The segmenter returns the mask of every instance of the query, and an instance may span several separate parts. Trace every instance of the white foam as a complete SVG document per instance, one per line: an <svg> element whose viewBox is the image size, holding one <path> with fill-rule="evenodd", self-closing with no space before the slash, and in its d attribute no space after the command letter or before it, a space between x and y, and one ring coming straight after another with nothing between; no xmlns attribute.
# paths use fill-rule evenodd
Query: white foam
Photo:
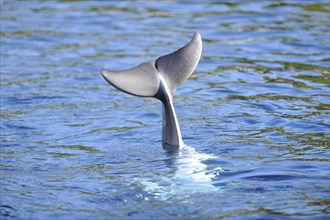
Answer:
<svg viewBox="0 0 330 220"><path fill-rule="evenodd" d="M194 148L185 145L181 150L178 155L173 156L173 164L169 167L173 168L173 172L168 172L162 176L157 175L157 178L153 179L152 178L136 179L134 180L142 187L144 191L150 194L154 197L162 201L174 198L182 199L182 198L190 196L197 193L213 193L218 191L221 189L216 187L212 184L214 178L223 170L220 166L214 169L208 169L207 165L203 161L210 159L217 159L217 157L215 156L196 152Z"/></svg>

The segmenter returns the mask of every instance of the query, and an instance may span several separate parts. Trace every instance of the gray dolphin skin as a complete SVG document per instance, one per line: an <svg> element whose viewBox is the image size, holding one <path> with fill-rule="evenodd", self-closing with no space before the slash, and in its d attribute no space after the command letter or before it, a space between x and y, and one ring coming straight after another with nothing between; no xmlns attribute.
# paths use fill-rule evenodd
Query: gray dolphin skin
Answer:
<svg viewBox="0 0 330 220"><path fill-rule="evenodd" d="M181 133L177 117L174 108L173 101L173 97L176 90L194 71L200 59L202 50L202 42L200 34L196 32L193 36L191 41L183 47L176 51L167 55L162 56L157 59L154 66L151 62L143 63L133 68L119 71L115 71L104 69L101 70L102 75L109 84L122 91L129 94L142 97L153 97L159 99L163 104L163 146L165 150L171 151L174 149L179 149L183 144Z"/></svg>

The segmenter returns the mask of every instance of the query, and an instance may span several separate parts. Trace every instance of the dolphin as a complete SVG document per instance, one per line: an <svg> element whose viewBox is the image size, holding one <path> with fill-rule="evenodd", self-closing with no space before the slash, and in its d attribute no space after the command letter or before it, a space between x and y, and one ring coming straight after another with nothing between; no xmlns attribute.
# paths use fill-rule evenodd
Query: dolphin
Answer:
<svg viewBox="0 0 330 220"><path fill-rule="evenodd" d="M184 145L178 121L173 104L173 97L176 90L194 71L200 59L202 51L202 40L200 34L195 32L190 42L183 47L172 53L159 57L153 65L151 62L146 62L129 69L118 71L103 69L102 68L101 73L104 78L109 84L122 91L129 94L142 97L155 97L163 103L163 118L162 122L163 126L163 130L162 134L163 140L163 148L168 151L175 151Z"/></svg>

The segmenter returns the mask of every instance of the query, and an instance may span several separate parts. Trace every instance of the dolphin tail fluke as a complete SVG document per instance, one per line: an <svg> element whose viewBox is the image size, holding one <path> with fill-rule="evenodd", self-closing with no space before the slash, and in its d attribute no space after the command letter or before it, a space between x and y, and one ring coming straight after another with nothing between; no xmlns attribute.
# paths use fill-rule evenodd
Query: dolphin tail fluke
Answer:
<svg viewBox="0 0 330 220"><path fill-rule="evenodd" d="M151 97L155 97L160 85L160 78L163 78L166 82L171 96L172 98L175 91L192 73L196 67L201 56L202 48L202 41L199 33L195 33L192 39L188 44L176 51L167 55L162 56L157 59L154 66L152 63L148 62L141 64L136 67L130 69L119 71L114 71L102 69L101 73L108 83L120 90L127 93L138 96Z"/></svg>
<svg viewBox="0 0 330 220"><path fill-rule="evenodd" d="M157 69L166 81L169 88L169 92L171 93L171 96L173 96L176 89L192 74L198 63L200 59L202 51L202 42L200 34L196 32L193 36L191 41L186 45L178 50L170 54L163 56L159 57L156 61L155 65Z"/></svg>

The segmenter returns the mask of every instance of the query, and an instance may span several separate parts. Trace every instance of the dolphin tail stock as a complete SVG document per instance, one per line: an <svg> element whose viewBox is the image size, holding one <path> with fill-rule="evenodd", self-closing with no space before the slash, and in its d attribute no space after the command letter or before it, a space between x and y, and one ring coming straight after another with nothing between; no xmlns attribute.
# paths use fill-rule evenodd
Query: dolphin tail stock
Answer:
<svg viewBox="0 0 330 220"><path fill-rule="evenodd" d="M173 96L177 88L192 74L198 63L201 56L202 48L202 42L200 34L196 32L193 36L191 41L183 47L172 53L160 57L156 60L155 65L149 62L141 64L133 68L119 71L113 71L105 69L102 69L101 73L107 82L116 88L126 93L137 96L148 97L153 97L159 99L163 104L163 146L165 150L176 148L183 145L181 134L173 103ZM172 146L169 148L166 146Z"/></svg>

